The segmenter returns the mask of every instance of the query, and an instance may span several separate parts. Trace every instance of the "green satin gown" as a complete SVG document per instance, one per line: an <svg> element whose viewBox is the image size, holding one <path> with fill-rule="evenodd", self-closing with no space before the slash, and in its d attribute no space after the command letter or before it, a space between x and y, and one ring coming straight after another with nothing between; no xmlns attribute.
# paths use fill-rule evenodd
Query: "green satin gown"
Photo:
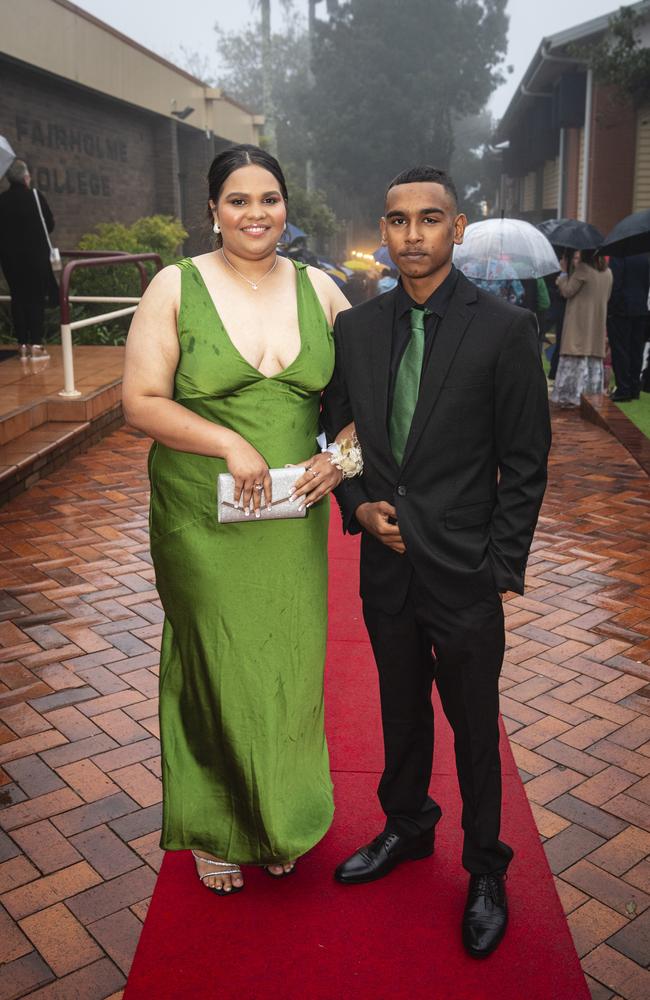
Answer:
<svg viewBox="0 0 650 1000"><path fill-rule="evenodd" d="M323 715L323 681L327 620L327 540L329 501L320 502L301 519L218 524L216 506L216 475L228 469L224 460L174 450L155 442L148 457L151 487L150 532L157 587L165 613L160 668L160 711L164 797L161 845L166 850L199 849L233 862L260 864L295 859L322 839L332 820L333 802ZM181 299L178 327L181 355L175 377L174 400L202 417L237 431L261 453L271 468L301 461L315 453L321 391L331 377L335 355L331 330L303 264L296 264L297 307L302 346L296 359L275 377L265 377L242 357L228 336L198 269L189 259L181 260Z"/></svg>

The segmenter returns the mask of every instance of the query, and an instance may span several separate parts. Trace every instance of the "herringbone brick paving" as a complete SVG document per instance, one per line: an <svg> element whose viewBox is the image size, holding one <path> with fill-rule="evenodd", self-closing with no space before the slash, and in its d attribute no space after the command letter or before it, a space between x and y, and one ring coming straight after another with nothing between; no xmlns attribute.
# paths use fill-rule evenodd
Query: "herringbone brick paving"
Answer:
<svg viewBox="0 0 650 1000"><path fill-rule="evenodd" d="M158 842L161 794L156 691L161 619L148 549L146 460L147 440L123 429L0 510L0 852L0 998L120 998L161 858ZM557 415L549 489L530 559L527 595L507 599L508 650L502 678L504 719L593 997L638 1000L650 996L650 480L619 443L603 430L582 422L576 414Z"/></svg>

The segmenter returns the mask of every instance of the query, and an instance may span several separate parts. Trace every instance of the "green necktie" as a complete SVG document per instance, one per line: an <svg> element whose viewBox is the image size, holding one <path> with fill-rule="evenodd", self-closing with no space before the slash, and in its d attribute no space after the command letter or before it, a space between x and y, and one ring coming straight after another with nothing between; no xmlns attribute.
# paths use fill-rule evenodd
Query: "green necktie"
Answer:
<svg viewBox="0 0 650 1000"><path fill-rule="evenodd" d="M401 465L418 397L423 364L425 341L425 315L431 315L429 311L422 308L410 308L411 337L400 362L395 382L389 428L391 447L397 463Z"/></svg>

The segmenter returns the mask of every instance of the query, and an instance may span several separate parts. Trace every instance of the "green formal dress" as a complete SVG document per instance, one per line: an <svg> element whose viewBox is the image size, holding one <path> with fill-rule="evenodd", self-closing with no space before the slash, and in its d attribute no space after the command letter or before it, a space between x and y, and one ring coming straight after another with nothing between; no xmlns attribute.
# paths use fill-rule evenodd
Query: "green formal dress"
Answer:
<svg viewBox="0 0 650 1000"><path fill-rule="evenodd" d="M327 540L329 500L316 504L305 518L218 524L216 504L217 475L227 470L225 460L175 450L154 442L149 459L151 490L150 534L157 587L165 613L160 669L160 711L164 799L161 846L168 850L196 848L234 862L260 864L295 859L322 839L332 820L333 802L323 715L323 679L327 622ZM237 432L262 454L271 469L303 460L316 451L321 391L333 374L334 348L330 327L303 264L296 264L297 307L302 346L296 359L275 377L265 377L239 354L223 325L197 267L188 259L180 261L181 295L178 330L181 353L174 384L174 400L200 416Z"/></svg>

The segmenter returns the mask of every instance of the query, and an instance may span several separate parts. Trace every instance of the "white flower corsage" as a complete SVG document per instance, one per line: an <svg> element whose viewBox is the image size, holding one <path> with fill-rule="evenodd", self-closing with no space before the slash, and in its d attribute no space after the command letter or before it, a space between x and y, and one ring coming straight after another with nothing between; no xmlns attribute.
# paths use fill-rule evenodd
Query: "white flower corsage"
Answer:
<svg viewBox="0 0 650 1000"><path fill-rule="evenodd" d="M324 450L331 454L330 463L340 470L344 479L354 478L363 472L363 454L357 437L355 433L351 437L328 445Z"/></svg>

